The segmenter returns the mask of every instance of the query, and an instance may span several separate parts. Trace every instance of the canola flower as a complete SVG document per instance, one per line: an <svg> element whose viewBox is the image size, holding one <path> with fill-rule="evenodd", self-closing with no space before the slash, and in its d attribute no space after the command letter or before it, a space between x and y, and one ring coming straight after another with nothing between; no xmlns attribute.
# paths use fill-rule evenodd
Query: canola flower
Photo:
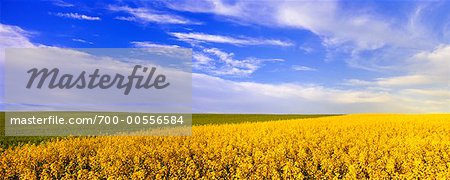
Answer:
<svg viewBox="0 0 450 180"><path fill-rule="evenodd" d="M259 179L267 178L276 179L331 179L335 178L352 179L370 178L375 179L387 178L404 179L429 178L434 179L450 179L450 114L441 115L348 115L308 119L236 124L197 126L193 127L193 135L185 137L156 137L134 136L70 138L48 142L40 145L26 145L2 150L0 160L0 177L7 179L11 178L32 179L178 179Z"/></svg>

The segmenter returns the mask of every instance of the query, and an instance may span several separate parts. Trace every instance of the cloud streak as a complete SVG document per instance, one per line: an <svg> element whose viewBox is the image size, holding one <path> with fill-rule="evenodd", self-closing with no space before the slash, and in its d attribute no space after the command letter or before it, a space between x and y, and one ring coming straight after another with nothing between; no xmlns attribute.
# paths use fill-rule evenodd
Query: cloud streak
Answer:
<svg viewBox="0 0 450 180"><path fill-rule="evenodd" d="M292 46L295 45L291 42L274 39L261 39L246 37L235 37L219 35L215 35L202 33L193 32L187 33L175 32L169 33L169 34L177 38L178 40L190 43L216 43L229 44L238 46L261 45L281 46L283 47Z"/></svg>
<svg viewBox="0 0 450 180"><path fill-rule="evenodd" d="M198 70L206 73L218 76L225 76L244 77L248 76L252 74L260 68L264 63L271 62L279 62L285 60L279 59L263 59L252 57L248 57L244 59L240 60L235 58L233 53L228 53L221 50L217 48L204 48L199 52L194 52L193 56L194 62L193 67Z"/></svg>
<svg viewBox="0 0 450 180"><path fill-rule="evenodd" d="M51 13L49 14L54 15L60 17L72 19L84 20L93 21L100 21L101 19L100 17L84 15L85 14L71 13L63 13L59 12L57 13Z"/></svg>
<svg viewBox="0 0 450 180"><path fill-rule="evenodd" d="M52 1L52 4L56 6L63 7L74 7L74 5L70 3L66 2L62 0L56 0Z"/></svg>
<svg viewBox="0 0 450 180"><path fill-rule="evenodd" d="M0 72L0 79L2 79L0 82L0 109L4 108L4 96L4 74L5 68L4 70L5 64L5 49L8 48L31 48L39 46L29 41L28 37L31 33L17 26L12 25L0 24L0 40L1 38L0 45L0 68L2 72L1 74Z"/></svg>
<svg viewBox="0 0 450 180"><path fill-rule="evenodd" d="M296 71L317 71L317 69L305 66L298 65L294 65L293 67L292 65L292 69Z"/></svg>
<svg viewBox="0 0 450 180"><path fill-rule="evenodd" d="M34 47L34 44L29 41L28 37L31 33L17 26L2 24L0 24L0 37L3 41L0 41L0 48L2 48L1 53L3 58L4 48L13 47Z"/></svg>
<svg viewBox="0 0 450 180"><path fill-rule="evenodd" d="M183 0L176 3L166 2L167 6L175 10L196 13L207 13L219 16L223 19L231 19L235 22L250 25L261 25L267 27L285 28L309 31L313 33L322 40L322 44L328 52L327 61L333 60L335 54L344 54L349 57L345 60L350 67L374 71L379 71L407 62L401 62L405 59L421 50L430 50L444 42L448 42L448 23L433 23L426 18L435 16L436 5L441 3L417 3L407 12L398 16L388 17L368 3L356 2L342 3L342 1L324 1L316 2L294 1L239 1L228 2L220 0L204 0L200 3L189 0ZM450 17L449 13L440 12L439 16L443 19Z"/></svg>
<svg viewBox="0 0 450 180"><path fill-rule="evenodd" d="M130 16L125 17L123 16L119 16L115 19L127 21L132 21L145 24L149 23L166 24L202 24L202 23L190 20L186 18L179 16L171 14L159 12L155 10L148 8L133 8L126 6L117 6L111 5L107 8L111 11L116 12L124 12L130 15Z"/></svg>
<svg viewBox="0 0 450 180"><path fill-rule="evenodd" d="M88 44L92 44L91 45L95 43L88 41L82 39L74 38L73 37L72 41L77 42Z"/></svg>
<svg viewBox="0 0 450 180"><path fill-rule="evenodd" d="M173 45L159 44L147 41L134 41L130 43L134 46L132 47L141 48L146 48L147 51L153 53L151 54L156 54L173 57L179 58L192 57L192 53L191 51L181 47L177 45Z"/></svg>

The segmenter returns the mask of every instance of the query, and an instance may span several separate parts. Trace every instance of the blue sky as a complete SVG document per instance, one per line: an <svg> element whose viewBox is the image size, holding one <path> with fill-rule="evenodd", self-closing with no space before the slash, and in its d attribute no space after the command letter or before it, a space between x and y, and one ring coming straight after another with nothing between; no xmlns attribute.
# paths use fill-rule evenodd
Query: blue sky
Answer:
<svg viewBox="0 0 450 180"><path fill-rule="evenodd" d="M450 106L450 55L450 3L446 1L393 1L237 1L70 1L66 0L22 1L1 0L1 47L27 47L46 46L78 48L114 48L179 46L193 49L193 111L198 112L286 113L353 113L376 112L450 112Z"/></svg>

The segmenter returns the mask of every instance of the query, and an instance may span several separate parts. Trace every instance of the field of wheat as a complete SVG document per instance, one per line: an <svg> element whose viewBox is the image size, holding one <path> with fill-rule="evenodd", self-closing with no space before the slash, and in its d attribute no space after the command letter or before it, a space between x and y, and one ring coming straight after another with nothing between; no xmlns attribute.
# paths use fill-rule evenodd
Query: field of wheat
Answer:
<svg viewBox="0 0 450 180"><path fill-rule="evenodd" d="M65 138L61 140L54 140L38 145L28 144L0 150L0 177L7 178L36 179L41 178L66 179L149 179L174 178L203 179L237 178L252 179L271 178L275 179L296 178L300 179L363 178L427 178L450 179L450 114L445 115L349 115L325 117L309 119L230 124L193 126L193 136L185 137L142 137L138 136Z"/></svg>

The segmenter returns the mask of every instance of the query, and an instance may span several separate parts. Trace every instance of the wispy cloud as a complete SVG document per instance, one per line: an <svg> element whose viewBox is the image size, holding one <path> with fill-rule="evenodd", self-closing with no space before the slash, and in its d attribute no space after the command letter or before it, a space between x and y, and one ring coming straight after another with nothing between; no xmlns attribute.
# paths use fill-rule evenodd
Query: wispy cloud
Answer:
<svg viewBox="0 0 450 180"><path fill-rule="evenodd" d="M435 112L446 112L450 111L450 94L449 87L450 83L449 79L450 75L450 71L448 57L450 57L450 45L442 45L431 51L424 51L416 54L412 57L408 59L409 64L403 66L403 71L405 71L403 75L376 78L371 80L351 79L345 81L344 84L352 87L356 87L369 90L370 89L374 89L386 93L392 94L398 97L402 97L406 101L416 103L416 106L422 108L433 107Z"/></svg>
<svg viewBox="0 0 450 180"><path fill-rule="evenodd" d="M3 58L4 48L13 47L19 47L17 48L24 47L34 47L35 45L28 40L28 37L31 33L17 26L12 25L0 24L0 39L2 39L0 42L0 58Z"/></svg>
<svg viewBox="0 0 450 180"><path fill-rule="evenodd" d="M134 41L130 43L136 47L149 48L180 48L180 46L176 45L169 45L153 43L148 41Z"/></svg>
<svg viewBox="0 0 450 180"><path fill-rule="evenodd" d="M60 17L68 18L72 19L85 20L94 21L98 21L102 19L100 17L92 16L85 15L76 13L63 13L59 12L57 13L50 13L48 14L54 15Z"/></svg>
<svg viewBox="0 0 450 180"><path fill-rule="evenodd" d="M449 85L448 78L450 75L450 71L448 57L450 57L450 45L442 45L431 51L424 51L416 54L407 60L409 63L408 65L404 65L402 70L405 73L401 75L376 78L372 80L368 80L352 79L346 80L345 84L355 86L373 86L394 88L405 87L415 87L417 88L425 86L428 88L445 88Z"/></svg>
<svg viewBox="0 0 450 180"><path fill-rule="evenodd" d="M95 43L88 41L82 39L74 38L73 37L72 41L77 42L89 44L93 44Z"/></svg>
<svg viewBox="0 0 450 180"><path fill-rule="evenodd" d="M351 79L346 81L346 83L352 85L367 86L371 86L392 87L399 87L412 86L429 85L435 83L435 79L433 78L422 75L406 75L404 76L395 76L391 77L377 78L373 81L367 81L356 79Z"/></svg>
<svg viewBox="0 0 450 180"><path fill-rule="evenodd" d="M291 42L274 39L262 39L246 37L235 37L219 35L215 35L200 33L187 33L173 32L169 34L177 38L178 40L193 43L207 42L214 43L222 43L236 45L264 45L281 46L285 47L286 46L291 46L295 45Z"/></svg>
<svg viewBox="0 0 450 180"><path fill-rule="evenodd" d="M132 21L145 24L147 23L170 24L202 24L199 22L193 21L183 17L176 15L167 13L159 12L155 10L148 8L133 8L126 6L117 6L111 5L107 8L111 11L118 12L124 12L130 15L130 16L125 17L123 16L119 16L114 19L129 21Z"/></svg>
<svg viewBox="0 0 450 180"><path fill-rule="evenodd" d="M4 73L3 73L5 65L5 49L8 48L33 48L39 46L38 44L33 44L35 43L30 42L28 38L32 33L29 32L17 26L11 25L1 24L0 22L0 40L1 38L0 45L0 66L2 70L2 73L0 73L0 79L2 79L0 82L0 94L2 94L0 97L0 110L3 108L4 104L4 98L3 96L5 88L3 87L5 86Z"/></svg>
<svg viewBox="0 0 450 180"><path fill-rule="evenodd" d="M189 49L181 47L177 45L173 45L159 44L147 41L134 41L130 43L134 46L132 47L142 48L146 48L147 50L148 51L153 53L154 54L158 54L171 57L182 58L191 57L193 52Z"/></svg>
<svg viewBox="0 0 450 180"><path fill-rule="evenodd" d="M233 53L228 53L221 50L217 48L205 48L198 52L194 52L193 56L194 60L194 68L203 72L206 73L219 76L248 76L252 74L261 67L263 63L270 62L280 62L285 60L279 59L264 59L252 57L248 57L244 59L240 60L235 58Z"/></svg>
<svg viewBox="0 0 450 180"><path fill-rule="evenodd" d="M399 45L408 47L412 46L416 47L423 43L415 44L411 44L417 37L415 32L419 29L420 23L416 22L414 27L407 29L399 28L398 23L410 23L408 22L400 22L395 19L391 20L384 18L373 11L369 11L369 7L363 10L359 9L343 8L339 1L306 2L302 1L265 1L261 2L245 1L238 0L231 3L221 0L204 0L200 3L190 0L183 0L175 3L171 2L166 3L168 7L177 10L182 11L206 13L229 17L239 21L273 27L275 26L301 29L310 31L316 34L323 39L325 45L332 46L337 46L350 43L361 49L375 49L383 46L387 44ZM406 33L413 36L405 36Z"/></svg>
<svg viewBox="0 0 450 180"><path fill-rule="evenodd" d="M323 41L326 46L341 46L349 43L360 49L376 49L382 47L387 44L392 44L406 46L410 45L411 39L402 35L403 31L394 27L394 25L372 14L357 12L348 15L345 10L341 9L338 1L328 1L324 2L304 2L300 3L294 2L288 2L280 3L276 6L277 12L274 16L274 22L281 26L291 27L308 30L322 37Z"/></svg>
<svg viewBox="0 0 450 180"><path fill-rule="evenodd" d="M53 0L52 3L53 5L61 7L73 7L74 5L70 3L66 2L62 0Z"/></svg>
<svg viewBox="0 0 450 180"><path fill-rule="evenodd" d="M442 43L448 43L449 35L449 27L448 23L437 22L431 17L440 17L447 20L450 14L442 9L437 9L440 3L416 3L405 9L401 9L401 13L391 16L386 16L384 12L374 7L372 3L363 3L359 2L349 3L342 3L342 1L324 1L316 2L294 1L246 1L238 0L231 3L223 0L202 0L201 2L188 0L174 2L166 2L167 6L175 10L199 13L208 13L219 16L223 19L231 18L235 22L250 25L259 25L270 27L297 29L301 31L310 31L322 40L322 44L327 51L327 60L333 60L336 54L344 54L349 57L344 61L351 67L374 71L380 71L393 65L407 63L402 61L420 50L430 50Z"/></svg>
<svg viewBox="0 0 450 180"><path fill-rule="evenodd" d="M251 3L254 1L236 1L233 3L227 3L223 1L219 0L218 1L212 0L203 0L199 3L194 3L199 1L187 0L180 0L175 3L168 1L165 2L168 7L176 10L183 11L203 13L210 13L224 16L237 17L246 18L251 17L246 15L246 10L250 10L249 7L253 7L256 9L262 7L257 5L262 3L258 2ZM252 14L256 16L260 14L258 14Z"/></svg>
<svg viewBox="0 0 450 180"><path fill-rule="evenodd" d="M293 67L292 65L292 69L296 71L317 71L317 69L305 66L298 65L294 65Z"/></svg>
<svg viewBox="0 0 450 180"><path fill-rule="evenodd" d="M310 47L306 46L300 46L299 49L309 54L315 51L314 50L314 49Z"/></svg>
<svg viewBox="0 0 450 180"><path fill-rule="evenodd" d="M356 79L351 79L346 81L346 84L358 86L372 86L391 87L397 87L414 86L418 86L423 85L432 84L435 82L435 78L427 77L423 75L405 75L403 76L395 76L391 77L377 78L373 81L367 81Z"/></svg>

